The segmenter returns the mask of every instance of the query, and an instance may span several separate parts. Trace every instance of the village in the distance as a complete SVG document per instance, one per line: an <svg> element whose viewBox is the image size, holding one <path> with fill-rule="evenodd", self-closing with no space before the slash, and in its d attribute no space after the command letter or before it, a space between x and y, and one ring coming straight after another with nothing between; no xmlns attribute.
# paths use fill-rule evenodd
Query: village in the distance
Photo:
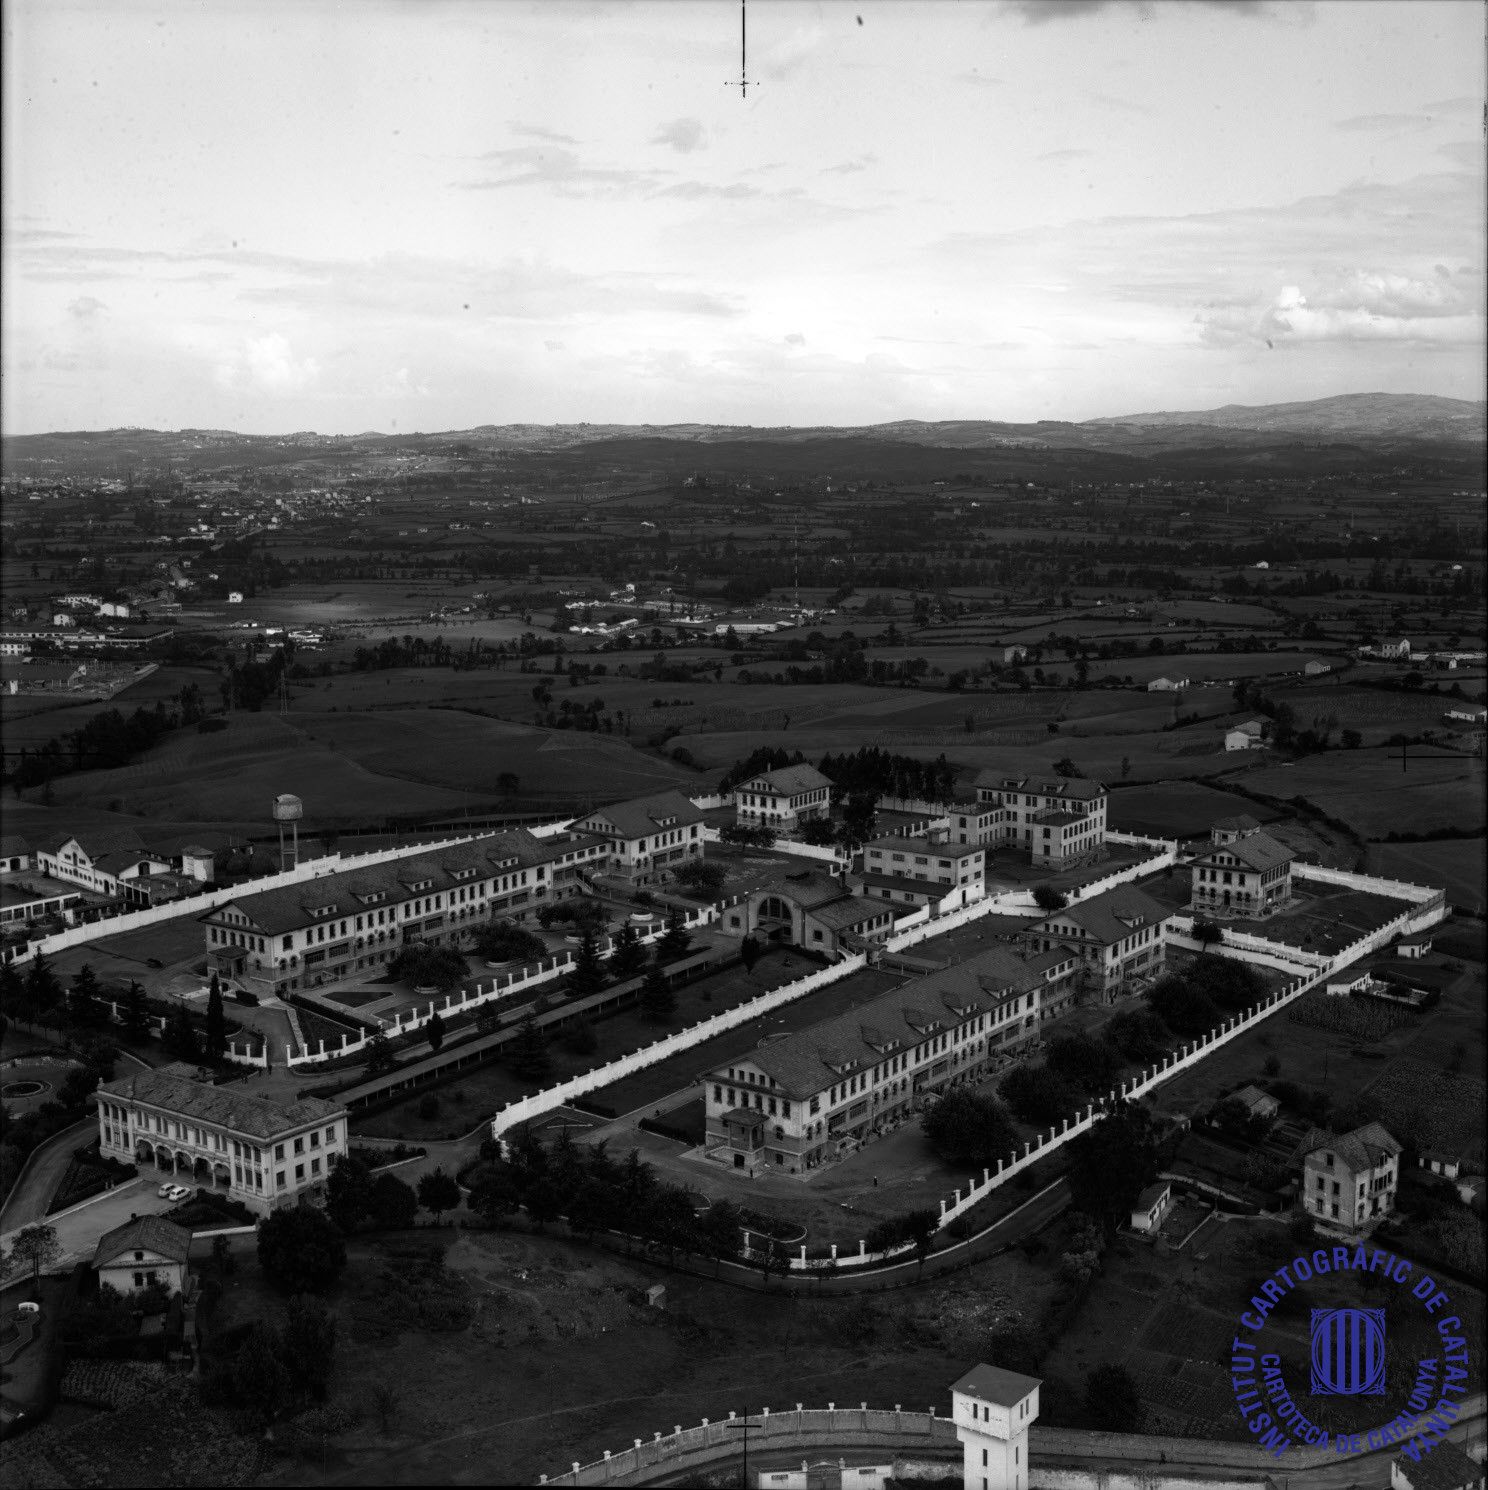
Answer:
<svg viewBox="0 0 1488 1490"><path fill-rule="evenodd" d="M1485 971L1485 593L1482 405L1377 395L1266 411L1021 426L968 423L834 430L498 425L440 435L246 437L214 430L17 436L4 440L0 860L4 1478L9 1485L443 1483L901 1486L1482 1484L1462 1439L1482 1440ZM1392 1333L1374 1395L1335 1391L1326 1430L1275 1389L1261 1426L1247 1409L1237 1320L1305 1372L1311 1318L1347 1302L1367 1258L1410 1263L1453 1301L1452 1332L1424 1312ZM1378 1392L1411 1407L1384 1427Z"/></svg>

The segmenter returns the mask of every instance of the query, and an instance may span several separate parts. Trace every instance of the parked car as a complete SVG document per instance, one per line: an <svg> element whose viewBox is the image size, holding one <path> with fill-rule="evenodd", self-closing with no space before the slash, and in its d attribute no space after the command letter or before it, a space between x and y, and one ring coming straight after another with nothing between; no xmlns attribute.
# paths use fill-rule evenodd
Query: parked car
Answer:
<svg viewBox="0 0 1488 1490"><path fill-rule="evenodd" d="M188 1187L173 1183L168 1183L160 1187L158 1193L159 1197L175 1202L180 1202L189 1197L192 1192Z"/></svg>

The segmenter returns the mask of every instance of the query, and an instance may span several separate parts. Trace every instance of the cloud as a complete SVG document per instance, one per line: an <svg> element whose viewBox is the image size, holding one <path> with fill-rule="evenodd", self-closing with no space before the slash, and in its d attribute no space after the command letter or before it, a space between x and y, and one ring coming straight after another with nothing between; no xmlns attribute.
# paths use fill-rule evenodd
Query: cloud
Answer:
<svg viewBox="0 0 1488 1490"><path fill-rule="evenodd" d="M287 338L278 332L247 338L238 349L217 365L215 375L217 383L226 390L255 392L278 396L302 392L318 379L320 372L319 364L311 357L297 359Z"/></svg>
<svg viewBox="0 0 1488 1490"><path fill-rule="evenodd" d="M68 306L68 310L71 315L79 320L88 321L107 311L107 307L105 303L90 295L84 295L72 301Z"/></svg>
<svg viewBox="0 0 1488 1490"><path fill-rule="evenodd" d="M563 145L576 145L580 142L573 136L555 131L544 126L528 124L518 121L508 121L508 128L515 134L526 137Z"/></svg>
<svg viewBox="0 0 1488 1490"><path fill-rule="evenodd" d="M660 127L649 143L668 146L676 152L686 154L704 147L706 143L706 133L700 121L694 118L684 117L672 121Z"/></svg>
<svg viewBox="0 0 1488 1490"><path fill-rule="evenodd" d="M1435 147L1437 153L1459 164L1481 172L1484 161L1484 147L1482 142L1474 140L1460 140L1445 143Z"/></svg>
<svg viewBox="0 0 1488 1490"><path fill-rule="evenodd" d="M1429 280L1396 273L1356 271L1306 292L1298 285L1284 285L1264 304L1219 307L1195 317L1205 344L1228 346L1247 341L1278 345L1290 342L1410 341L1467 345L1482 340L1485 326L1475 298L1442 264Z"/></svg>
<svg viewBox="0 0 1488 1490"><path fill-rule="evenodd" d="M1044 153L1036 158L1040 161L1068 160L1087 157L1093 154L1091 150L1083 148L1065 148Z"/></svg>
<svg viewBox="0 0 1488 1490"><path fill-rule="evenodd" d="M787 345L798 347L804 347L806 343L806 339L804 335L797 332L786 334L784 340Z"/></svg>
<svg viewBox="0 0 1488 1490"><path fill-rule="evenodd" d="M980 73L976 68L967 71L954 74L954 80L983 87L1002 88L1008 86L1007 80L997 77Z"/></svg>
<svg viewBox="0 0 1488 1490"><path fill-rule="evenodd" d="M872 154L865 154L846 161L830 166L822 168L821 174L848 174L860 172L868 168L872 164L876 163L878 158Z"/></svg>
<svg viewBox="0 0 1488 1490"><path fill-rule="evenodd" d="M558 353L566 350L566 344L563 340L549 339L544 339L544 345L547 351L551 353Z"/></svg>
<svg viewBox="0 0 1488 1490"><path fill-rule="evenodd" d="M528 185L550 186L560 195L575 196L645 191L657 187L665 177L653 171L599 167L584 164L573 151L563 147L533 145L489 151L479 159L494 168L498 174L479 180L456 183L463 188L471 190L496 190Z"/></svg>

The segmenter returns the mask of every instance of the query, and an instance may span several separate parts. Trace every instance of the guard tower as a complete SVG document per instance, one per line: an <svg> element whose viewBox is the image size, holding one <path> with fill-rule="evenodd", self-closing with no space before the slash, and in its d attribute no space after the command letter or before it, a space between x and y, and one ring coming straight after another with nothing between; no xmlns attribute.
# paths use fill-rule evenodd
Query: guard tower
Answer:
<svg viewBox="0 0 1488 1490"><path fill-rule="evenodd" d="M293 868L298 866L298 821L303 817L303 807L301 799L291 794L279 794L273 805L273 818L278 824L280 870L285 870L284 823L289 822L292 827L293 851Z"/></svg>
<svg viewBox="0 0 1488 1490"><path fill-rule="evenodd" d="M964 1452L964 1490L1029 1490L1029 1430L1038 1416L1040 1379L981 1363L952 1385L953 1422Z"/></svg>

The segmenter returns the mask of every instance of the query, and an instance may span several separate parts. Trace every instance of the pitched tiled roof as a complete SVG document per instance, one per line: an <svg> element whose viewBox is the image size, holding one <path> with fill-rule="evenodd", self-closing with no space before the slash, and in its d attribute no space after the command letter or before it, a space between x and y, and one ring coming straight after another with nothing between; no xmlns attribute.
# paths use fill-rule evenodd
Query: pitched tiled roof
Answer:
<svg viewBox="0 0 1488 1490"><path fill-rule="evenodd" d="M27 855L30 851L28 842L23 836L14 834L0 836L0 857L13 857Z"/></svg>
<svg viewBox="0 0 1488 1490"><path fill-rule="evenodd" d="M1101 944L1110 945L1122 940L1141 927L1158 924L1172 914L1169 909L1135 886L1123 885L1086 900L1074 904L1026 927L1025 931L1037 931L1056 936L1062 934L1053 928L1053 922L1072 922Z"/></svg>
<svg viewBox="0 0 1488 1490"><path fill-rule="evenodd" d="M1481 1490L1485 1477L1484 1466L1468 1455L1460 1445L1449 1439L1441 1439L1417 1460L1402 1455L1393 1461L1393 1466L1401 1472L1401 1478L1391 1483L1401 1483L1413 1490Z"/></svg>
<svg viewBox="0 0 1488 1490"><path fill-rule="evenodd" d="M980 771L972 784L978 788L988 788L1055 796L1074 801L1087 801L1106 795L1106 789L1100 782L1085 778L1059 778L1042 780L1034 778L1015 779L1007 776L1000 771L989 767Z"/></svg>
<svg viewBox="0 0 1488 1490"><path fill-rule="evenodd" d="M884 1051L868 1041L867 1030L878 1045L893 1040L902 1050L925 1040L929 1023L945 1029L961 1022L953 1007L992 1012L1007 994L1040 988L1044 981L1041 970L1005 948L993 948L957 965L930 974L869 1000L855 1009L759 1047L743 1058L776 1080L788 1096L801 1100L838 1082L843 1066L858 1070L884 1060Z"/></svg>
<svg viewBox="0 0 1488 1490"><path fill-rule="evenodd" d="M93 1259L94 1267L102 1267L122 1254L136 1250L150 1251L179 1262L186 1262L189 1256L193 1235L190 1230L161 1216L148 1215L136 1218L104 1234L98 1242Z"/></svg>
<svg viewBox="0 0 1488 1490"><path fill-rule="evenodd" d="M753 782L765 782L763 790L789 796L833 786L831 780L809 764L801 763L760 774L740 783L738 789L754 789Z"/></svg>
<svg viewBox="0 0 1488 1490"><path fill-rule="evenodd" d="M1197 862L1208 864L1216 854L1230 854L1252 870L1265 871L1295 858L1294 851L1263 832L1255 831L1230 842L1217 846Z"/></svg>
<svg viewBox="0 0 1488 1490"><path fill-rule="evenodd" d="M757 893L777 895L809 910L847 897L850 892L841 880L822 871L806 870L791 872L761 888Z"/></svg>
<svg viewBox="0 0 1488 1490"><path fill-rule="evenodd" d="M812 918L830 929L840 929L862 924L886 913L892 914L891 908L882 901L876 903L856 896L850 896L809 909Z"/></svg>
<svg viewBox="0 0 1488 1490"><path fill-rule="evenodd" d="M301 1098L289 1103L276 1103L233 1086L217 1087L162 1071L148 1071L105 1082L98 1089L99 1093L125 1102L135 1100L265 1141L294 1129L344 1116L347 1109L338 1104L315 1098Z"/></svg>
<svg viewBox="0 0 1488 1490"><path fill-rule="evenodd" d="M881 872L877 870L864 871L861 877L864 887L882 888L928 895L935 899L942 899L956 891L958 886L950 883L926 879L917 879L904 874Z"/></svg>
<svg viewBox="0 0 1488 1490"><path fill-rule="evenodd" d="M951 1390L979 1398L983 1401L1005 1407L1015 1406L1041 1385L1041 1379L986 1364L979 1364L951 1385Z"/></svg>
<svg viewBox="0 0 1488 1490"><path fill-rule="evenodd" d="M311 909L334 908L331 914L346 916L365 909L361 897L382 893L387 899L379 904L395 904L416 894L436 893L454 888L459 869L474 869L485 878L501 872L498 867L514 858L523 866L547 863L573 848L572 839L540 839L521 829L380 863L338 871L296 884L237 896L197 919L210 922L229 907L247 916L255 927L270 935L296 930L325 918L311 915ZM428 890L414 892L408 887L425 879L430 882Z"/></svg>
<svg viewBox="0 0 1488 1490"><path fill-rule="evenodd" d="M149 852L138 832L131 828L89 829L77 832L53 833L41 842L40 847L53 855L69 842L75 840L91 861L96 864L109 856L139 857Z"/></svg>
<svg viewBox="0 0 1488 1490"><path fill-rule="evenodd" d="M579 825L584 827L609 825L618 836L628 839L647 837L661 830L661 819L672 819L668 826L681 826L704 821L704 815L695 805L678 791L674 790L609 805L590 814Z"/></svg>
<svg viewBox="0 0 1488 1490"><path fill-rule="evenodd" d="M1316 1129L1309 1133L1303 1153L1303 1158L1324 1149L1332 1150L1350 1171L1356 1173L1372 1169L1388 1158L1399 1155L1403 1148L1381 1124L1373 1122L1339 1137Z"/></svg>

